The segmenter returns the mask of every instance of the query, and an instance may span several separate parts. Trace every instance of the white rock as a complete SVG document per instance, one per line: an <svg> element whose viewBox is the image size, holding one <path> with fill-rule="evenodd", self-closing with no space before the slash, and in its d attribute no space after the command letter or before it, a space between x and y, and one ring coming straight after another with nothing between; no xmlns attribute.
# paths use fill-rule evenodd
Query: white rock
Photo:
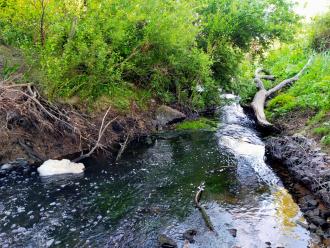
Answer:
<svg viewBox="0 0 330 248"><path fill-rule="evenodd" d="M46 247L50 247L54 242L54 239L51 239L46 242Z"/></svg>
<svg viewBox="0 0 330 248"><path fill-rule="evenodd" d="M63 174L76 174L83 173L83 172L85 168L84 164L80 163L74 163L67 159L62 159L64 160L48 160L46 161L37 169L41 177L42 176L49 176Z"/></svg>

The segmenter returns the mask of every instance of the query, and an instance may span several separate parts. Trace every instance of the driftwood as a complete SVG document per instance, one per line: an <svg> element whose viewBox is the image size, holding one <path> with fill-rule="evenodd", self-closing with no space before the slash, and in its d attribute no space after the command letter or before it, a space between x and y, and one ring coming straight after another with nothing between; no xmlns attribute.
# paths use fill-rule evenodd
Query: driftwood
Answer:
<svg viewBox="0 0 330 248"><path fill-rule="evenodd" d="M262 79L274 81L275 77L265 70L266 69L260 68L256 69L255 74L254 83L255 81L258 91L255 95L251 105L258 123L262 127L272 127L273 125L267 121L264 111L264 107L267 99L271 98L276 92L298 80L300 77L311 63L312 61L312 56L302 69L292 78L286 79L278 84L272 88L268 90L265 89Z"/></svg>
<svg viewBox="0 0 330 248"><path fill-rule="evenodd" d="M209 229L210 231L214 232L215 230L213 225L211 221L211 220L206 212L205 208L200 204L200 200L203 192L205 188L204 183L203 183L198 187L198 191L197 191L194 199L195 205L199 210L201 213L203 219L206 225Z"/></svg>

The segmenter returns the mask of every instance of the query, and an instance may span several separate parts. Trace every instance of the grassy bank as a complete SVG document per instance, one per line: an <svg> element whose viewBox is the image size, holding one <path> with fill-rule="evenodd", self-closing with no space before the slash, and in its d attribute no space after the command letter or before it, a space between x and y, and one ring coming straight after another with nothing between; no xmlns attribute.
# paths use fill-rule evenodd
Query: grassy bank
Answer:
<svg viewBox="0 0 330 248"><path fill-rule="evenodd" d="M314 55L313 61L308 70L303 76L288 89L279 94L268 103L267 110L267 114L270 119L274 121L279 118L282 121L290 122L297 127L301 126L301 130L310 135L316 136L325 146L330 146L330 56L328 52L318 53ZM282 48L272 55L268 62L275 74L279 76L279 80L291 76L295 69L303 64L309 54L303 52L302 47L293 47L288 46Z"/></svg>
<svg viewBox="0 0 330 248"><path fill-rule="evenodd" d="M284 43L276 42L271 49L264 53L257 60L253 60L251 56L247 55L239 68L241 72L240 77L235 82L236 86L234 91L242 96L243 102L247 104L251 102L253 97L256 92L256 88L252 80L256 68L260 67L267 70L276 77L275 82L264 80L265 87L269 89L285 79L290 78L300 71L309 58L313 58L312 62L298 81L276 93L276 95L267 102L266 109L266 114L268 119L272 122L283 127L285 131L291 134L299 132L308 136L315 138L328 150L330 146L330 55L329 51L330 45L330 12L320 16L315 18L313 22L304 24L293 39L288 43Z"/></svg>

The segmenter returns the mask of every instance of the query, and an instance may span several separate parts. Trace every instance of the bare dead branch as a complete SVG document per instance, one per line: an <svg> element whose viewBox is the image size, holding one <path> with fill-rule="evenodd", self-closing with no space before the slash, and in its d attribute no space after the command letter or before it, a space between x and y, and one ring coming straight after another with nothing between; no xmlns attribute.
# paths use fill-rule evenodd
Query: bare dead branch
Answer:
<svg viewBox="0 0 330 248"><path fill-rule="evenodd" d="M59 118L47 110L40 102L35 96L32 96L20 90L17 90L9 89L10 91L17 92L25 96L31 100L40 107L43 112L53 119L57 121L61 122L69 127L71 127L74 131L75 129L75 127L71 124L66 121L63 120Z"/></svg>
<svg viewBox="0 0 330 248"><path fill-rule="evenodd" d="M298 80L300 77L308 67L311 64L313 57L311 57L301 70L293 77L285 80L278 84L274 87L271 89L267 91L267 98L274 94L276 92L280 90L290 84Z"/></svg>
<svg viewBox="0 0 330 248"><path fill-rule="evenodd" d="M275 80L275 77L273 75L269 75L269 72L265 70L262 68L257 68L255 72L254 82L255 82L258 89L260 90L265 89L264 85L262 81L262 79L271 80L271 81ZM266 74L266 75L261 74L262 72Z"/></svg>
<svg viewBox="0 0 330 248"><path fill-rule="evenodd" d="M198 208L201 213L203 219L206 225L209 229L210 231L215 232L215 229L204 207L200 204L200 200L203 192L205 188L204 183L201 183L198 189L194 198L195 206Z"/></svg>
<svg viewBox="0 0 330 248"><path fill-rule="evenodd" d="M13 88L17 88L24 87L32 86L32 84L31 83L28 83L24 84L16 84L1 86L7 89Z"/></svg>
<svg viewBox="0 0 330 248"><path fill-rule="evenodd" d="M255 76L254 81L256 85L259 90L255 95L253 100L251 106L254 112L258 124L263 127L272 127L273 125L267 121L264 111L264 109L267 98L269 98L275 93L285 87L289 85L298 80L311 63L314 57L310 57L308 61L300 71L293 77L285 80L281 82L269 90L267 91L264 86L262 79L269 80L275 80L275 76L269 74L267 71L262 68L257 68L255 72ZM262 75L261 72L265 73L267 75Z"/></svg>

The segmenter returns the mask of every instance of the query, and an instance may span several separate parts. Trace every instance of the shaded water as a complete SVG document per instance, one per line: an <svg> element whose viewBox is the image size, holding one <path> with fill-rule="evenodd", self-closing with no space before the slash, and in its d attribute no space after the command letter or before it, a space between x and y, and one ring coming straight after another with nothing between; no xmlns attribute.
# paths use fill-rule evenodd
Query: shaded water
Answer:
<svg viewBox="0 0 330 248"><path fill-rule="evenodd" d="M0 179L0 245L4 247L156 247L159 234L164 233L175 240L181 248L183 244L182 232L193 228L197 230L196 242L189 247L267 247L266 242L271 242L272 247L307 247L311 240L309 232L294 222L299 219L303 221L299 209L283 186L280 180L264 162L264 145L253 128L253 122L247 118L238 104L235 101L222 108L221 124L217 132L200 131L192 132L169 132L156 136L151 144L130 148L118 164L109 164L101 159L86 161L88 167L84 174L76 177L68 176L48 178L40 178L34 170L10 173L7 177ZM197 187L204 180L206 188L202 201L216 229L216 234L207 230L199 212L194 208L193 199ZM237 229L237 238L230 235L229 229Z"/></svg>

